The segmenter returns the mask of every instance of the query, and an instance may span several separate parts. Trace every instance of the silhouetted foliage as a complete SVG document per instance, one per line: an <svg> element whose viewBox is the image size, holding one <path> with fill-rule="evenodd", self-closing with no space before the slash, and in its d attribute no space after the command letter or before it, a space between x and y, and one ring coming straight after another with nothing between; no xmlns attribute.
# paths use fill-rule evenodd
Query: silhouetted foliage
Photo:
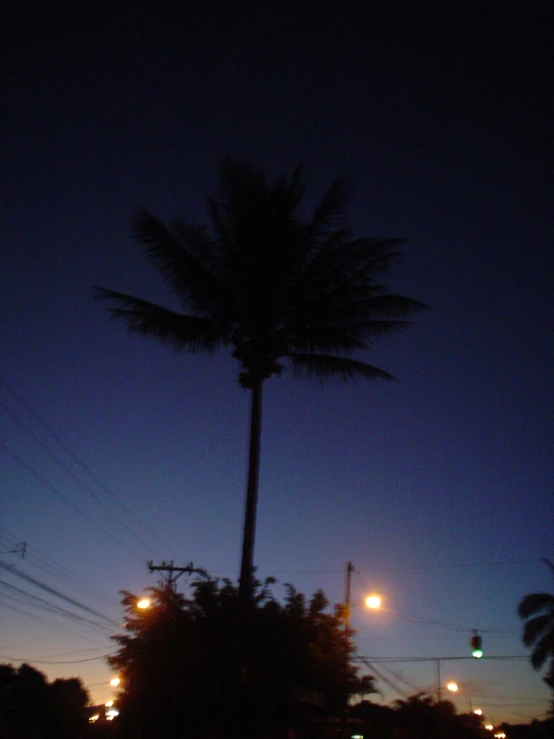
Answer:
<svg viewBox="0 0 554 739"><path fill-rule="evenodd" d="M464 739L475 739L481 735L481 719L473 714L457 714L455 706L450 701L436 701L430 696L423 694L418 694L405 700L397 700L395 704L394 725L400 729L404 739Z"/></svg>
<svg viewBox="0 0 554 739"><path fill-rule="evenodd" d="M473 714L457 714L455 706L447 701L435 701L431 696L421 693L402 700L398 700L391 706L378 705L366 700L352 706L349 713L351 720L358 722L350 733L362 734L367 739L482 739L490 734L484 728L481 718Z"/></svg>
<svg viewBox="0 0 554 739"><path fill-rule="evenodd" d="M545 681L554 690L554 594L548 593L534 593L526 596L522 599L518 607L518 615L526 621L523 632L523 642L527 647L531 647L531 663L535 670L541 670L546 664L547 670ZM544 558L545 563L554 574L554 563Z"/></svg>
<svg viewBox="0 0 554 739"><path fill-rule="evenodd" d="M358 677L353 694L360 697L363 700L366 695L374 694L380 692L377 688L375 682L375 677L370 675L365 675Z"/></svg>
<svg viewBox="0 0 554 739"><path fill-rule="evenodd" d="M180 219L169 226L144 209L133 220L133 235L183 305L183 314L120 292L97 287L97 296L110 300L112 316L123 320L130 332L153 337L181 352L209 352L228 347L240 365L239 380L252 394L248 477L240 581L241 602L245 602L251 591L258 482L262 392L263 382L273 375L280 375L288 362L295 376L304 375L322 380L334 377L344 380L364 379L395 379L386 371L351 357L354 353L370 349L377 339L410 325L405 319L425 306L417 301L388 293L382 280L399 256L399 239L355 238L347 225L344 212L345 192L343 180L336 179L308 219L297 214L305 191L299 166L290 179L284 177L269 183L264 172L249 165L225 159L221 165L219 190L207 200L211 230Z"/></svg>
<svg viewBox="0 0 554 739"><path fill-rule="evenodd" d="M502 723L500 727L509 739L552 739L554 736L554 718L541 721L535 718L531 723L525 724L520 724L516 725L507 723Z"/></svg>
<svg viewBox="0 0 554 739"><path fill-rule="evenodd" d="M253 606L249 613L246 640L239 635L244 634L243 612L239 606L238 589L228 579L220 582L205 575L192 584L192 598L187 598L169 588L151 588L152 606L146 611L137 611L135 595L124 593L125 633L115 637L120 650L108 660L122 678L122 691L117 703L121 713L118 723L128 732L140 725L144 737L216 737L228 735L240 727L240 736L285 736L289 727L310 727L313 718L340 715L349 697L359 686L355 669L351 663L352 643L345 637L341 616L329 609L325 596L319 590L308 600L289 585L284 602L279 602L270 591L271 581L255 584ZM246 650L238 654L239 637Z"/></svg>
<svg viewBox="0 0 554 739"><path fill-rule="evenodd" d="M88 694L78 678L58 679L49 684L44 675L26 663L17 668L5 664L0 666L0 739L73 739L81 736L87 725L88 718L87 714Z"/></svg>

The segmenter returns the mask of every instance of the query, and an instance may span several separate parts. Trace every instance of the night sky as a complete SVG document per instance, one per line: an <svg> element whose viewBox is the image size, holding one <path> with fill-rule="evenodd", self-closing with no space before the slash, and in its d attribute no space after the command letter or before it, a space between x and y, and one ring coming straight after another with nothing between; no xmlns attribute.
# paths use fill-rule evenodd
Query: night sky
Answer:
<svg viewBox="0 0 554 739"><path fill-rule="evenodd" d="M129 218L142 204L164 219L205 220L205 197L216 187L218 160L227 154L254 162L276 177L304 161L308 210L337 175L347 175L353 191L347 215L357 235L406 238L405 257L391 274L390 287L430 305L409 330L384 340L365 359L394 373L401 383L313 384L284 376L266 383L256 558L259 576L291 582L307 594L321 586L333 603L344 599L344 565L354 562L353 601L370 591L382 593L386 610L375 613L353 608L358 648L390 682L378 681L385 701L436 687L436 663L378 660L469 656L472 628L481 630L486 657L525 655L516 607L523 594L554 587L541 557L553 557L552 342L552 119L551 2L272 2L60 2L15 4L3 27L2 248L0 254L0 550L27 542L26 559L4 553L0 560L107 617L100 627L41 609L52 603L98 623L100 619L13 573L0 570L0 659L18 664L23 658L52 677L81 675L97 701L109 698L109 637L122 619L118 590L141 592L159 579L146 569L146 560L192 562L213 574L237 579L240 555L249 397L237 384L238 366L229 356L179 356L152 341L128 335L91 296L95 284L177 307L160 277L130 237ZM523 721L543 714L550 694L526 659L444 661L440 673L459 682L458 708L480 705L493 720Z"/></svg>

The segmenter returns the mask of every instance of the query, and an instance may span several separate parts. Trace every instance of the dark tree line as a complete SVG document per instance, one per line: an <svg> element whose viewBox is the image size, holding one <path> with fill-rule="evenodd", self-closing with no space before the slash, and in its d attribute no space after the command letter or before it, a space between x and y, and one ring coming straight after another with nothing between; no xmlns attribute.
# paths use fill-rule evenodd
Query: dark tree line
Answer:
<svg viewBox="0 0 554 739"><path fill-rule="evenodd" d="M136 596L124 593L125 632L115 637L120 650L108 660L123 680L118 706L121 712L118 722L125 736L131 736L138 725L144 738L248 736L283 737L291 727L309 737L316 725L328 717L343 715L349 697L359 691L370 692L367 681L361 684L352 661L353 645L344 630L344 618L340 608L331 609L321 590L308 599L289 585L283 602L278 601L271 591L271 581L255 584L252 608L245 628L237 587L228 580L220 582L205 575L192 584L192 596L187 598L168 587L151 589L152 603L148 610L138 611Z"/></svg>
<svg viewBox="0 0 554 739"><path fill-rule="evenodd" d="M88 715L87 708L90 697L78 678L57 679L50 683L41 672L26 664L16 668L8 664L1 664L0 669L0 739L70 739L76 739L83 736L88 724Z"/></svg>
<svg viewBox="0 0 554 739"><path fill-rule="evenodd" d="M367 739L484 739L491 736L491 732L484 729L482 717L472 714L458 714L454 705L448 701L435 701L431 696L421 693L396 701L393 705L387 706L374 704L369 701L363 701L351 708L350 717L360 723L354 724L355 730L349 732L349 736L354 733L363 735Z"/></svg>

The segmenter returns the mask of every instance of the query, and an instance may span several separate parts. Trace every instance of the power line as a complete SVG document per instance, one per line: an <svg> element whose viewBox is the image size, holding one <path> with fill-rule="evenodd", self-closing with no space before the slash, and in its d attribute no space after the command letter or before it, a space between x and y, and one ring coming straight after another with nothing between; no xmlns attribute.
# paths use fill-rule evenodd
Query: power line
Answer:
<svg viewBox="0 0 554 739"><path fill-rule="evenodd" d="M74 656L92 652L105 651L108 647L107 645L100 647L95 647L87 649L75 650L67 652L58 653L52 654L45 654L39 655L37 659L50 659L67 656Z"/></svg>
<svg viewBox="0 0 554 739"><path fill-rule="evenodd" d="M48 592L65 601L87 612L100 618L110 624L118 628L120 624L112 619L69 596L68 596L43 582L17 569L14 565L10 565L0 560L0 567Z"/></svg>
<svg viewBox="0 0 554 739"><path fill-rule="evenodd" d="M51 613L74 620L82 621L84 623L105 630L110 628L97 622L74 613L62 607L52 603L40 597L4 581L0 580L0 589L7 589L12 590L24 596L26 599L19 599L12 595L4 593L4 597L9 597L21 604L39 608Z"/></svg>
<svg viewBox="0 0 554 739"><path fill-rule="evenodd" d="M142 560L141 555L129 548L107 529L100 524L96 519L85 512L56 487L42 476L29 464L7 446L4 442L0 441L0 446L22 466L46 487L60 497L67 504L106 535L107 535L120 547L136 558Z"/></svg>
<svg viewBox="0 0 554 739"><path fill-rule="evenodd" d="M429 657L411 657L371 658L374 663L393 663L428 662L466 660L475 661L474 657L470 655L468 656L451 656ZM479 659L480 663L489 660L522 661L528 661L529 655L487 655ZM366 657L360 655L354 659L363 661Z"/></svg>
<svg viewBox="0 0 554 739"><path fill-rule="evenodd" d="M126 514L133 518L138 525L146 532L160 545L167 550L167 544L130 508L119 498L113 490L109 487L92 471L90 467L81 460L69 446L39 415L25 400L6 379L0 376L0 380L9 392L27 411L52 437L71 458L88 474L90 478L116 502Z"/></svg>
<svg viewBox="0 0 554 739"><path fill-rule="evenodd" d="M73 637L90 643L95 643L89 637L75 632L65 628L58 624L49 623L43 618L31 613L26 610L4 602L0 602L0 607L10 611L22 614L29 618L57 631L69 634Z"/></svg>
<svg viewBox="0 0 554 739"><path fill-rule="evenodd" d="M405 698L408 698L408 694L391 680L381 673L368 658L363 657L359 657L359 660L363 662L365 666L369 668L376 676L391 688L397 693Z"/></svg>
<svg viewBox="0 0 554 739"><path fill-rule="evenodd" d="M423 692L420 687L413 684L405 679L402 675L383 665L381 665L381 668L384 669L394 676L394 678L408 687L418 692Z"/></svg>
<svg viewBox="0 0 554 739"><path fill-rule="evenodd" d="M419 565L405 566L385 567L368 570L355 570L356 574L369 575L400 571L437 570L442 570L480 567L534 564L542 562L542 558L530 558L532 559L512 560L502 560L464 563L437 565ZM306 569L304 570L279 570L273 571L273 575L288 575L292 574L299 575L328 574L335 575L344 575L343 570L339 570L335 569L331 570Z"/></svg>
<svg viewBox="0 0 554 739"><path fill-rule="evenodd" d="M37 548L33 546L26 549L26 553L25 562L53 576L58 580L64 580L73 588L83 593L93 594L96 599L100 599L108 606L113 607L114 603L113 599L109 599L97 588L86 582L82 576L78 576L70 572L68 569L57 563ZM14 534L10 534L5 528L0 526L0 530L2 538L12 542L20 540Z"/></svg>
<svg viewBox="0 0 554 739"><path fill-rule="evenodd" d="M5 655L0 655L0 658L5 659L11 660L19 662L31 662L35 664L74 664L94 661L96 660L103 659L116 653L112 652L106 654L95 657L77 660L65 661L55 661L49 660L33 659L18 657L9 657Z"/></svg>
<svg viewBox="0 0 554 739"><path fill-rule="evenodd" d="M77 475L71 469L56 453L52 451L44 441L0 399L0 407L20 424L27 432L66 472L69 476L86 490L96 502L104 508L110 516L110 520L117 524L129 534L133 539L138 538L129 526L123 521L119 517L91 488L91 487ZM148 546L143 539L141 542L148 550Z"/></svg>

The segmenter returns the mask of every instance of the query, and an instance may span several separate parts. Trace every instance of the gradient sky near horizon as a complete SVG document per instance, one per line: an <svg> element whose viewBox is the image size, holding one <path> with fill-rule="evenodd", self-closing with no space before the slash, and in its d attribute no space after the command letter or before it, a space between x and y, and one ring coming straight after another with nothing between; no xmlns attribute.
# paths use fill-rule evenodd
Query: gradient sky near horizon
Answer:
<svg viewBox="0 0 554 739"><path fill-rule="evenodd" d="M218 158L229 155L251 160L276 177L304 161L308 209L337 175L346 175L353 185L348 217L358 235L405 237L405 257L390 277L391 288L431 305L410 330L385 340L367 358L398 376L399 384L316 385L288 376L266 383L256 557L259 576L273 575L309 594L321 586L332 602L343 600L345 562L354 562L353 599L379 591L386 607L380 612L352 611L359 652L375 662L384 701L436 687L436 662L391 660L468 656L472 628L482 631L486 659L441 662L442 682L458 680L457 706L481 705L491 719L517 723L544 714L550 694L526 658L516 607L523 594L554 587L541 557L553 558L552 347L552 81L549 47L553 10L550 3L498 2L240 2L61 2L16 4L4 25L2 227L0 311L0 551L26 541L26 558L4 552L0 574L0 661L28 661L51 677L81 675L96 702L108 699L110 671L102 658L121 619L118 590L141 592L159 579L147 571L146 560L192 562L217 576L238 577L246 460L248 397L237 385L237 367L229 356L178 356L153 342L129 336L92 297L91 285L101 285L173 306L172 298L129 234L129 217L143 204L161 217L205 221L205 197L216 187ZM6 564L100 613L94 616L4 568ZM52 612L53 603L97 624Z"/></svg>

